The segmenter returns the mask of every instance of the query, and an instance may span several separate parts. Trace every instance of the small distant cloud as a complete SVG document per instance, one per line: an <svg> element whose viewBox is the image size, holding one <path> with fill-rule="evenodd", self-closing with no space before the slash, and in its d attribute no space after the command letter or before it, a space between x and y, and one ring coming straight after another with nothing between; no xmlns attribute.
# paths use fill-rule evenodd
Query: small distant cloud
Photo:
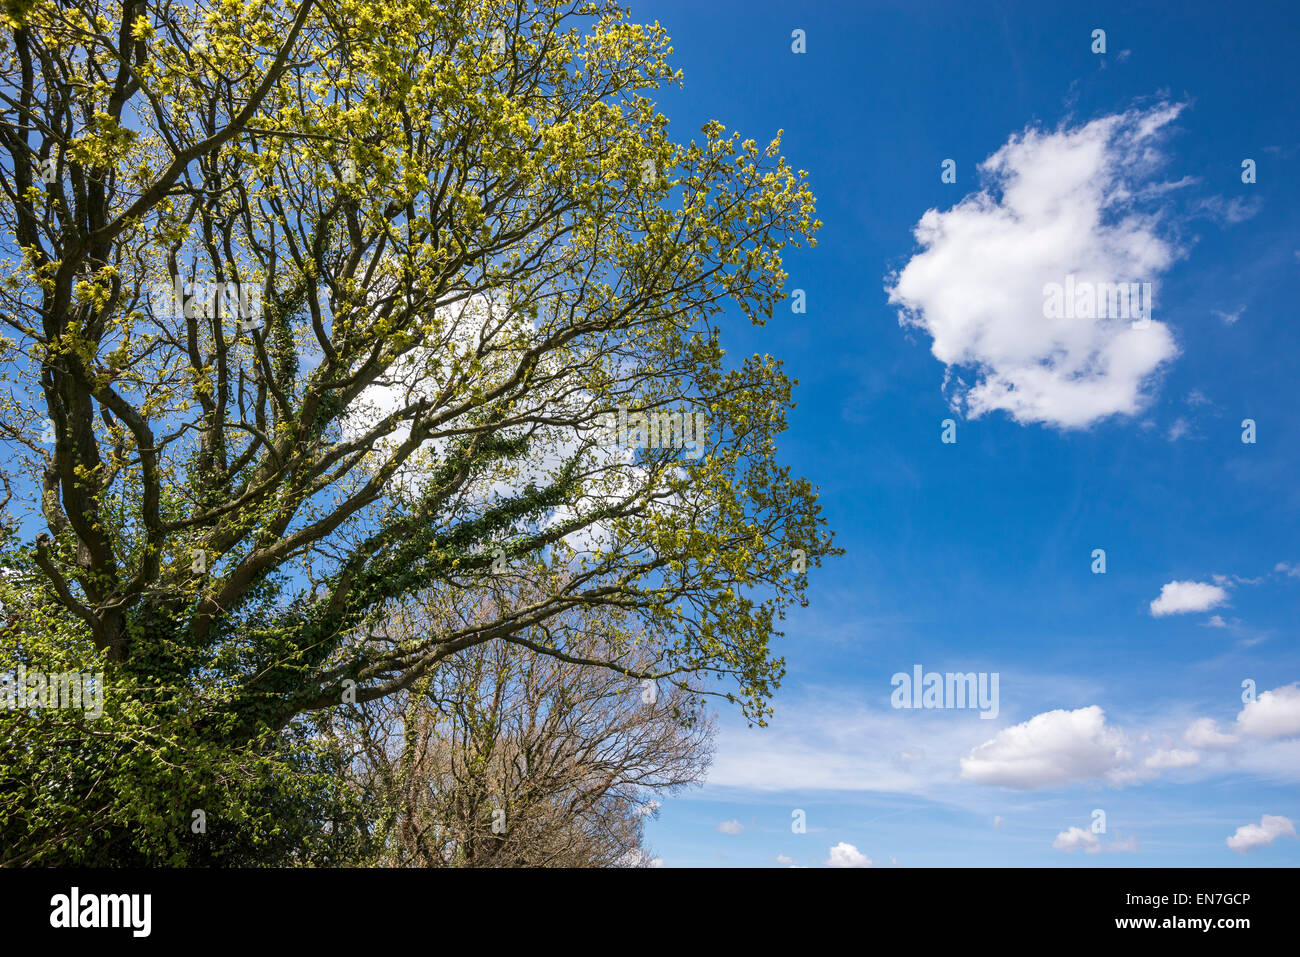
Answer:
<svg viewBox="0 0 1300 957"><path fill-rule="evenodd" d="M1169 441L1176 441L1181 438L1190 433L1191 429L1190 424L1186 418L1180 416L1174 421L1169 430L1167 437Z"/></svg>
<svg viewBox="0 0 1300 957"><path fill-rule="evenodd" d="M1212 310L1212 313L1226 324L1231 325L1235 324L1241 317L1245 310L1245 306L1240 306L1234 311Z"/></svg>
<svg viewBox="0 0 1300 957"><path fill-rule="evenodd" d="M1153 617L1162 617L1167 615L1207 611L1227 601L1228 595L1225 589L1219 585L1190 581L1172 581L1163 585L1159 597L1150 603L1150 611Z"/></svg>
<svg viewBox="0 0 1300 957"><path fill-rule="evenodd" d="M1275 567L1275 571L1280 572L1292 578L1300 579L1300 566L1289 564L1285 562L1279 562Z"/></svg>
<svg viewBox="0 0 1300 957"><path fill-rule="evenodd" d="M1270 845L1280 836L1297 836L1293 821L1283 816L1264 814L1259 825L1249 824L1239 827L1235 833L1226 839L1227 846L1238 853L1245 854L1258 848Z"/></svg>
<svg viewBox="0 0 1300 957"><path fill-rule="evenodd" d="M844 868L866 868L872 866L872 862L868 856L862 853L853 845L844 842L840 842L829 849L830 858L824 863L829 867Z"/></svg>
<svg viewBox="0 0 1300 957"><path fill-rule="evenodd" d="M776 856L776 863L782 866L789 867L795 866L795 860L782 854Z"/></svg>
<svg viewBox="0 0 1300 957"><path fill-rule="evenodd" d="M1267 739L1280 739L1300 736L1300 681L1288 685L1262 692L1256 699L1247 703L1236 719L1239 730L1249 736Z"/></svg>
<svg viewBox="0 0 1300 957"><path fill-rule="evenodd" d="M723 833L731 835L735 835L740 833L744 830L744 826L737 820L732 819L716 825L716 830Z"/></svg>
<svg viewBox="0 0 1300 957"><path fill-rule="evenodd" d="M1059 833L1053 843L1053 848L1066 851L1068 854L1081 849L1088 853L1098 853L1102 850L1099 838L1091 832L1075 826L1071 826L1065 831Z"/></svg>
<svg viewBox="0 0 1300 957"><path fill-rule="evenodd" d="M1226 749L1238 741L1237 736L1219 731L1215 721L1211 718L1199 718L1189 726L1184 733L1184 740L1193 747L1204 749Z"/></svg>
<svg viewBox="0 0 1300 957"><path fill-rule="evenodd" d="M1265 581L1265 576L1258 576L1253 578L1249 578L1238 575L1228 575L1216 574L1212 576L1213 583L1223 586L1230 586L1236 584L1257 585Z"/></svg>
<svg viewBox="0 0 1300 957"><path fill-rule="evenodd" d="M1209 627L1220 628L1226 628L1227 624L1221 615L1216 614L1206 621L1205 625Z"/></svg>
<svg viewBox="0 0 1300 957"><path fill-rule="evenodd" d="M1256 215L1261 206L1261 202L1235 197L1230 200L1218 195L1200 200L1192 205L1191 212L1196 215L1202 215L1222 225L1234 225L1247 220Z"/></svg>
<svg viewBox="0 0 1300 957"><path fill-rule="evenodd" d="M995 829L1000 829L1002 824L1004 823L1004 818L999 815L994 817L993 821L993 825Z"/></svg>
<svg viewBox="0 0 1300 957"><path fill-rule="evenodd" d="M1103 851L1115 853L1135 853L1139 850L1136 837L1131 835L1127 838L1113 840L1105 844L1095 833L1072 825L1065 831L1059 833L1053 843L1053 848L1072 853L1080 849L1089 854L1096 854Z"/></svg>

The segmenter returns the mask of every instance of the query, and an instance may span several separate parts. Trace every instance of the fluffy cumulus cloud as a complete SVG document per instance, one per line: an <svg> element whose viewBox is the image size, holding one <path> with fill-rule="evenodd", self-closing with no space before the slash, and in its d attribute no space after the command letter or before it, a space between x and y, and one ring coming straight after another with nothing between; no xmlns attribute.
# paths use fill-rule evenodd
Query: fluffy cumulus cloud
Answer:
<svg viewBox="0 0 1300 957"><path fill-rule="evenodd" d="M1071 825L1067 830L1059 833L1053 843L1053 848L1070 852L1082 849L1087 853L1097 853L1101 851L1101 844L1099 838L1091 832Z"/></svg>
<svg viewBox="0 0 1300 957"><path fill-rule="evenodd" d="M1235 833L1226 839L1226 843L1229 848L1243 854L1264 846L1270 845L1280 836L1297 836L1293 822L1284 816L1264 814L1259 825L1249 824L1239 827Z"/></svg>
<svg viewBox="0 0 1300 957"><path fill-rule="evenodd" d="M736 835L740 833L744 830L744 826L737 820L734 819L717 824L715 829L722 833L732 835Z"/></svg>
<svg viewBox="0 0 1300 957"><path fill-rule="evenodd" d="M891 303L900 308L900 322L930 335L933 355L947 366L946 380L952 405L974 418L1001 409L1019 422L1078 429L1113 415L1134 415L1146 405L1157 369L1178 353L1171 330L1159 318L1159 298L1155 296L1155 321L1135 323L1126 318L1049 318L1044 299L1049 285L1114 283L1153 283L1182 252L1163 232L1160 202L1176 184L1156 182L1160 140L1183 107L1165 102L1148 109L1135 109L1049 132L1031 129L1014 136L980 166L985 189L967 196L949 211L927 210L913 232L921 249L886 283Z"/></svg>
<svg viewBox="0 0 1300 957"><path fill-rule="evenodd" d="M1150 613L1155 617L1194 612L1202 612L1218 606L1227 601L1228 595L1226 589L1217 584L1188 581L1172 581L1162 586L1160 595L1150 603Z"/></svg>
<svg viewBox="0 0 1300 957"><path fill-rule="evenodd" d="M1072 711L1056 710L1040 714L1025 722L1003 730L961 759L959 772L963 780L1021 790L1061 787L1078 781L1099 780L1114 786L1134 785L1168 774L1195 768L1200 775L1220 773L1243 762L1264 772L1294 771L1300 739L1300 681L1262 692L1242 708L1233 726L1223 731L1212 717L1197 718L1183 729L1178 747L1176 729L1122 730L1107 724L1103 710L1096 705Z"/></svg>
<svg viewBox="0 0 1300 957"><path fill-rule="evenodd" d="M1254 700L1247 703L1237 718L1237 726L1242 733L1257 738L1271 739L1290 738L1300 736L1300 681L1263 692Z"/></svg>
<svg viewBox="0 0 1300 957"><path fill-rule="evenodd" d="M872 862L868 856L862 853L853 845L844 842L840 842L829 849L829 858L825 863L827 867L850 868L864 868L872 866Z"/></svg>
<svg viewBox="0 0 1300 957"><path fill-rule="evenodd" d="M961 777L974 782L1026 790L1063 786L1075 781L1098 778L1122 781L1131 758L1122 732L1106 725L1104 710L1094 705L1072 711L1056 710L1037 715L1028 721L1005 729L961 759Z"/></svg>

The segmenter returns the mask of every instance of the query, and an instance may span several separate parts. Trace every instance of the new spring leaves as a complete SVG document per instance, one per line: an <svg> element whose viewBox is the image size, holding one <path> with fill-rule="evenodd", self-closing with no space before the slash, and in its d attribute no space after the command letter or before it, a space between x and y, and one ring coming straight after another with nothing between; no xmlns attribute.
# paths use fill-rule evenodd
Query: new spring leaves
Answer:
<svg viewBox="0 0 1300 957"><path fill-rule="evenodd" d="M725 355L723 333L739 318L762 323L786 297L783 250L810 242L819 225L808 177L781 158L775 128L749 140L715 122L676 138L652 103L655 89L678 80L662 28L635 24L612 2L582 12L547 0L518 10L494 4L402 7L360 0L341 18L315 4L187 6L129 24L135 57L123 68L117 24L91 24L53 2L23 7L38 62L129 79L121 88L79 87L66 99L11 63L5 87L41 114L11 130L9 167L32 179L4 227L23 258L1 293L22 400L4 410L17 498L49 528L43 548L14 557L40 573L51 645L105 657L107 685L126 668L195 710L178 738L152 701L107 695L115 730L164 750L184 782L186 755L227 753L306 712L365 706L411 686L449 658L490 642L513 642L537 655L570 655L573 637L557 624L576 609L618 608L629 620L589 657L621 673L632 645L663 652L646 670L702 694L728 693L758 721L785 668L773 640L784 609L803 599L810 569L834 551L811 484L778 464L776 444L793 386L773 357ZM368 629L419 595L446 609L481 608L472 623L445 616L399 643ZM639 674L628 682L647 708L666 691ZM162 791L121 783L143 808ZM186 809L217 807L180 786Z"/></svg>

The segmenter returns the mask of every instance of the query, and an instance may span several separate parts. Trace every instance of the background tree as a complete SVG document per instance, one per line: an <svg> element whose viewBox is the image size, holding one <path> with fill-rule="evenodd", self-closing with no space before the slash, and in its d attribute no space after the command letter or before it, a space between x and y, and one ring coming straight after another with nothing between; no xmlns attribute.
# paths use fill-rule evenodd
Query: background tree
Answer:
<svg viewBox="0 0 1300 957"><path fill-rule="evenodd" d="M703 780L710 758L714 724L684 690L630 679L611 670L573 663L504 642L479 645L451 658L409 690L372 702L330 712L329 729L352 759L350 773L358 805L371 809L369 840L379 863L391 866L642 866L652 859L643 842L643 824L659 807L655 797ZM567 614L551 626L571 629L569 648L602 657L624 632L620 615L603 611ZM391 634L409 634L450 613L423 606L415 615L393 616L384 629ZM626 666L643 671L655 665L645 645L624 653Z"/></svg>
<svg viewBox="0 0 1300 957"><path fill-rule="evenodd" d="M257 0L9 3L0 57L0 252L6 263L0 290L0 427L10 540L5 566L39 576L39 609L11 641L107 668L112 707L138 715L168 758L126 734L127 754L152 754L171 785L147 792L155 828L174 828L193 803L183 756L278 745L275 734L353 694L363 704L412 687L448 658L498 638L539 653L616 669L625 666L628 636L585 654L552 642L546 624L575 609L619 608L653 656L633 677L674 680L701 693L725 693L761 722L783 666L769 644L789 603L804 600L806 569L834 550L809 485L775 460L792 385L769 355L724 362L720 323L726 307L760 324L782 297L781 251L818 227L806 178L768 148L709 123L688 143L673 142L648 93L681 77L667 65L668 39L660 27L634 25L614 3ZM471 603L501 574L551 586L481 622L388 643L354 639L412 595L430 590ZM610 448L602 419L614 410L698 412L709 424L697 458L677 448ZM119 808L138 817L144 798L124 777Z"/></svg>

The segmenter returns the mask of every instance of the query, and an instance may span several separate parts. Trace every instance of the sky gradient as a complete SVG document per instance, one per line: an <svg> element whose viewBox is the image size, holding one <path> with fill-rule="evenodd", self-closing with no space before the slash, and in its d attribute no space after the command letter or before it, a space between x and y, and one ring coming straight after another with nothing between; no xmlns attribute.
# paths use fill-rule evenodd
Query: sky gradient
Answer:
<svg viewBox="0 0 1300 957"><path fill-rule="evenodd" d="M1296 404L1300 120L1295 94L1300 13L1294 4L817 3L632 1L634 18L666 26L686 84L659 97L675 139L687 140L710 118L764 144L780 129L789 162L810 172L822 226L816 246L787 256L788 288L806 292L806 313L782 310L762 329L732 313L722 339L732 358L769 351L799 383L780 457L819 486L825 514L846 554L812 574L811 605L792 616L777 647L789 667L770 726L761 730L724 711L708 784L664 801L647 837L664 866L1294 866L1300 863L1300 669L1295 630L1300 600L1300 416ZM1067 274L1154 284L1153 322L1146 326L1044 318L1042 284ZM892 675L923 671L999 674L999 710L892 708ZM1106 53L1092 53L1094 29L1106 30ZM792 31L805 30L806 53L792 52ZM1254 159L1255 183L1243 182L1243 160ZM941 181L944 160L955 161L955 182ZM1254 420L1255 442L1243 443L1244 419ZM806 832L791 831L794 812L804 811ZM957 441L940 440L949 418Z"/></svg>

